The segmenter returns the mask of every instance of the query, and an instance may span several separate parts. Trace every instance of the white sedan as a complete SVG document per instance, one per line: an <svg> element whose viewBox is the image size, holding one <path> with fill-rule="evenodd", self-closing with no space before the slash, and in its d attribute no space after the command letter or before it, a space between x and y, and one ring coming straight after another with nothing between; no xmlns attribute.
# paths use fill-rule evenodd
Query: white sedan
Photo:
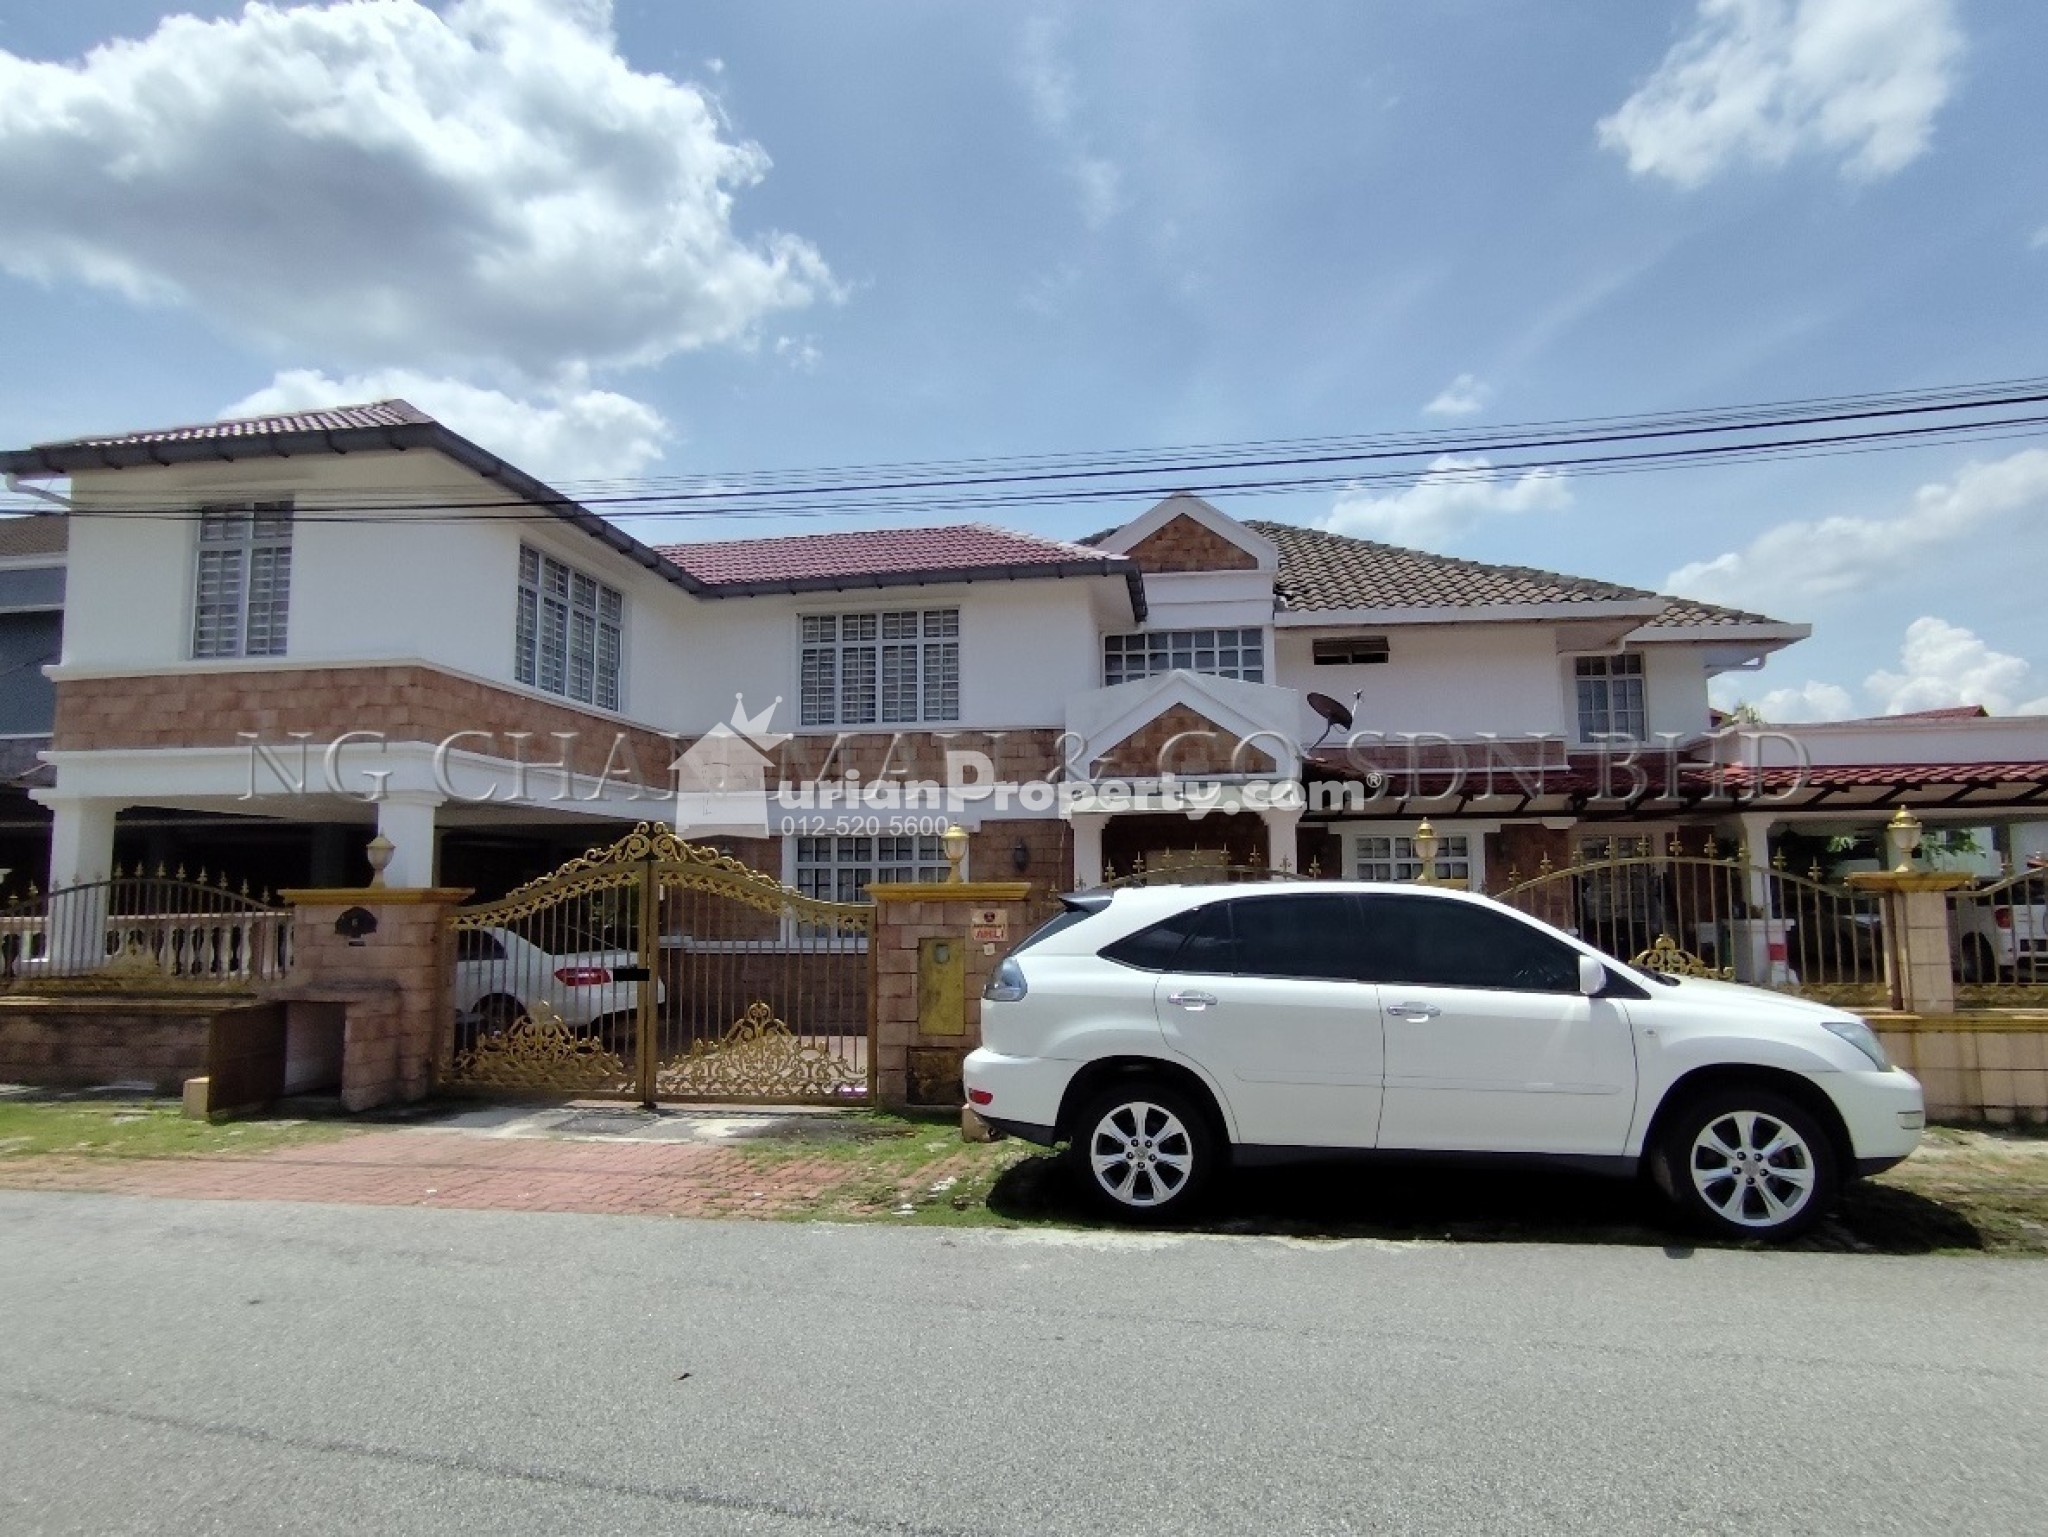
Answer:
<svg viewBox="0 0 2048 1537"><path fill-rule="evenodd" d="M454 988L459 1047L472 1044L478 1035L501 1032L540 1003L553 1010L570 1028L581 1031L600 1027L623 1039L629 1036L641 997L637 954L627 950L595 948L559 953L542 948L506 927L457 930ZM657 1003L663 996L657 983Z"/></svg>
<svg viewBox="0 0 2048 1537"><path fill-rule="evenodd" d="M1822 1218L1844 1180L1895 1165L1918 1145L1925 1113L1918 1081L1892 1065L1866 1022L1836 1008L1760 989L1641 971L1489 898L1441 887L1320 882L1255 886L1155 886L1067 897L1065 910L1003 961L984 992L981 1045L963 1065L969 1103L993 1126L1048 1146L1063 1141L1094 1200L1114 1215L1161 1219L1194 1206L1222 1166L1314 1156L1530 1158L1623 1176L1647 1171L1697 1223L1729 1235L1788 1238Z"/></svg>

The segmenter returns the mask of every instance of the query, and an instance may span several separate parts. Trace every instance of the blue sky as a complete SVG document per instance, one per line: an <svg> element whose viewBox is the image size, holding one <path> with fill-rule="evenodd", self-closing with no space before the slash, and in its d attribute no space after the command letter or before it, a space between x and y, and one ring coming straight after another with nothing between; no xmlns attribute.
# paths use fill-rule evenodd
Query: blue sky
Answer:
<svg viewBox="0 0 2048 1537"><path fill-rule="evenodd" d="M73 0L0 13L0 443L398 391L534 472L564 480L1232 441L1647 411L2048 374L2048 118L2039 101L2048 9L2024 0L1448 0L1431 3L820 4L533 0L254 7ZM1433 480L1402 492L1224 500L1225 510L1658 586L1813 622L1815 637L1725 690L1788 718L1980 700L1999 711L2047 707L2048 443L2022 440L1645 476ZM1010 519L1069 536L1114 520L1086 507Z"/></svg>

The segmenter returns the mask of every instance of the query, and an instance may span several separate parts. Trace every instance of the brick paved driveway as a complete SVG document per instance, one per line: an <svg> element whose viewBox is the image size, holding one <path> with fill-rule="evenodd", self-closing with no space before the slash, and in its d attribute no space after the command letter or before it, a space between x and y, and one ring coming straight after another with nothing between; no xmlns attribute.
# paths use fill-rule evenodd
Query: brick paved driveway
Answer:
<svg viewBox="0 0 2048 1537"><path fill-rule="evenodd" d="M801 1147L784 1147L771 1157L698 1142L592 1141L483 1136L458 1131L410 1129L360 1132L340 1140L252 1154L121 1160L47 1155L0 1164L0 1184L21 1189L80 1191L192 1198L691 1216L778 1216L812 1210L828 1200L847 1214L883 1210L973 1165L972 1149L943 1152L915 1169L878 1171L845 1156L807 1156Z"/></svg>

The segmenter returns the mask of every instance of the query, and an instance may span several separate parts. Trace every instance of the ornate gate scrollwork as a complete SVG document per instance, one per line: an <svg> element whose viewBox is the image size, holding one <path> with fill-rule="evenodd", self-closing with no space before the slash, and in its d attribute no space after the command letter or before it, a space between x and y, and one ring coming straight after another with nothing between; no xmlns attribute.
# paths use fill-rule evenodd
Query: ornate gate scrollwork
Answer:
<svg viewBox="0 0 2048 1537"><path fill-rule="evenodd" d="M825 901L806 895L718 850L686 843L669 830L644 824L610 846L596 848L497 900L460 909L450 919L454 957L454 1032L440 1078L455 1090L728 1101L861 1103L871 1092L873 999L872 904Z"/></svg>

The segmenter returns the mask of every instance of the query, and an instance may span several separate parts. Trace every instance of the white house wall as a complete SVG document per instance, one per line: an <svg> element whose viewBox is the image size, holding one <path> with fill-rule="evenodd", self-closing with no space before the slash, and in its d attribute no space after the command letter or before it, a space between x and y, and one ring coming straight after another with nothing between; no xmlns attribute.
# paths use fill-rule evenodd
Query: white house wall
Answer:
<svg viewBox="0 0 2048 1537"><path fill-rule="evenodd" d="M687 653L674 681L686 730L728 718L738 692L754 713L779 696L784 702L773 723L778 730L797 730L801 615L958 605L961 619L961 728L1025 728L1062 726L1068 697L1098 685L1098 629L1130 627L1127 590L1119 577L972 583L719 599L694 605Z"/></svg>
<svg viewBox="0 0 2048 1537"><path fill-rule="evenodd" d="M1568 730L1561 667L1548 626L1474 625L1389 627L1390 661L1379 664L1348 666L1314 665L1311 644L1316 632L1283 628L1275 635L1276 682L1287 688L1325 693L1349 705L1355 691L1362 691L1355 713L1357 730L1388 732L1436 732L1467 741L1489 731L1510 738L1529 733L1561 734ZM1312 735L1322 729L1321 720L1309 714L1302 725Z"/></svg>

